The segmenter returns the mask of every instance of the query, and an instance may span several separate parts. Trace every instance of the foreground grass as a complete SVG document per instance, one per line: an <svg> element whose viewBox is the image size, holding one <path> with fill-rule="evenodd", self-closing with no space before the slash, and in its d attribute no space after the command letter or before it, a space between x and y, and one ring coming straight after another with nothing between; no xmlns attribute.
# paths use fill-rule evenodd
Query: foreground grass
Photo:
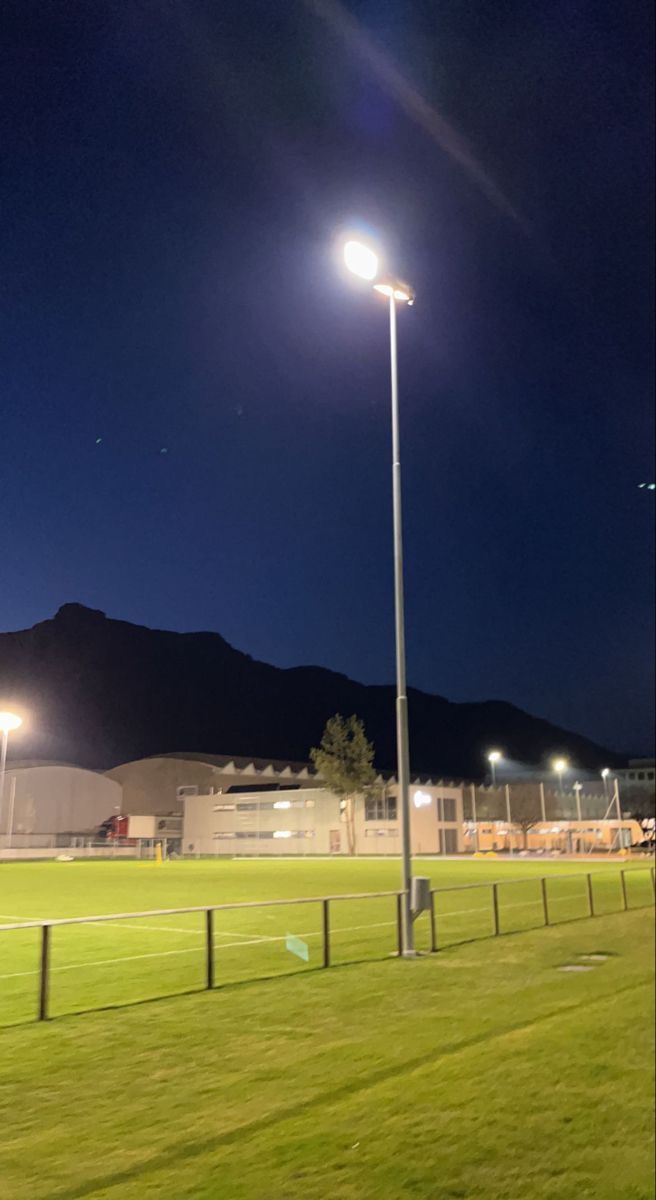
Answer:
<svg viewBox="0 0 656 1200"><path fill-rule="evenodd" d="M632 912L445 950L440 955L411 962L393 960L238 986L198 995L0 1032L0 1181L3 1200L134 1200L153 1197L163 1200L381 1200L452 1200L575 1200L647 1200L652 1196L651 1039L653 913ZM612 956L586 974L561 974L555 967L600 950Z"/></svg>

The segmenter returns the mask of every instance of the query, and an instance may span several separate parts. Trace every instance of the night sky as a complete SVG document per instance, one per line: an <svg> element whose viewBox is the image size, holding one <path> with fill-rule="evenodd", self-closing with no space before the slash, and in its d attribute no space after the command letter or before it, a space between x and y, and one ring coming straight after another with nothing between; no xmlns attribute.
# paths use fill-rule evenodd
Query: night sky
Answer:
<svg viewBox="0 0 656 1200"><path fill-rule="evenodd" d="M399 312L409 682L455 700L504 698L621 750L649 753L653 745L654 494L637 486L653 478L652 4L648 3L385 0L341 6L331 0L122 0L64 4L9 0L3 7L2 357L0 630L28 627L73 599L140 624L180 630L214 629L237 647L280 666L317 662L366 682L391 682L394 676L387 316L384 301L344 279L336 267L335 236L352 224L379 236L390 266L417 288L417 306Z"/></svg>

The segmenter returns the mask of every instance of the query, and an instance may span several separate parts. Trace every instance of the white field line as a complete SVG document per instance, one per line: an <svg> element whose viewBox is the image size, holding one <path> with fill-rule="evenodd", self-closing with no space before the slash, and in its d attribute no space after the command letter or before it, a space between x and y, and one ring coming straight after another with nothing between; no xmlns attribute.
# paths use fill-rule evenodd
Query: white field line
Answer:
<svg viewBox="0 0 656 1200"><path fill-rule="evenodd" d="M205 930L186 927L174 927L166 925L136 924L120 922L120 928L138 932L178 933L196 937L205 937ZM451 910L436 910L436 917L442 918L489 911L487 903L474 908ZM587 901L587 892L573 892L564 895L548 896L549 904L575 900ZM0 914L0 921L14 922L38 922L46 919L41 917L10 914ZM543 900L539 897L532 900L501 903L500 908L504 911L509 908L524 907L541 904ZM114 931L119 922L104 921L88 922L88 927L101 928ZM249 935L215 928L214 933L217 937L245 937ZM275 919L273 914L264 914L267 919ZM331 927L333 932L338 931L339 927ZM262 940L267 940L266 935L262 935ZM383 922L382 924L392 924L395 922ZM344 927L348 929L355 927ZM369 926L356 927L364 928Z"/></svg>
<svg viewBox="0 0 656 1200"><path fill-rule="evenodd" d="M201 936L204 934L204 930L195 930L191 928L173 927L160 925L156 926L152 925L136 925L125 922L121 923L122 928L132 930L139 931L143 930L190 934ZM34 917L18 916L7 914L0 914L0 920L21 922L22 921L29 922L33 921L38 922L45 919L41 917ZM88 925L97 928L104 926L111 927L112 922L93 922L89 921Z"/></svg>
<svg viewBox="0 0 656 1200"><path fill-rule="evenodd" d="M50 966L51 971L63 971L110 965L119 963L182 955L197 952L198 947L194 947L145 953L137 955L124 955L104 960L91 960L87 962ZM242 941L219 944L216 949L223 950L267 943L286 941L286 935L271 936L264 935L245 940L247 936L238 934ZM353 926L331 928L331 936L339 933L394 926L396 921L387 921ZM478 907L436 914L439 918L460 916L475 913L488 912ZM0 980L39 975L39 969L8 973L0 975ZM536 904L540 901L522 901L509 903L505 907L523 907ZM319 936L319 931L314 930L295 935L304 938Z"/></svg>
<svg viewBox="0 0 656 1200"><path fill-rule="evenodd" d="M151 932L163 932L178 933L196 937L205 937L205 929L198 929L145 924L141 925L132 924L125 922L120 922L120 928L138 932L146 931ZM30 917L7 914L0 914L0 921L7 921L26 922L33 921L37 922L44 919L40 917ZM114 931L119 922L100 921L98 922L88 922L88 927L103 928ZM227 937L245 937L249 935L241 935L235 931L215 930L216 936Z"/></svg>
<svg viewBox="0 0 656 1200"><path fill-rule="evenodd" d="M92 960L88 962L58 965L50 967L50 971L63 971L98 966L113 965L118 963L170 956L182 955L197 952L198 946L167 951L161 951L129 956L120 956L105 960ZM215 948L222 950L272 942L281 942L286 940L287 934L274 937L259 936L247 941L224 943ZM13 978L38 975L40 970L32 970L16 972L0 975L0 981ZM348 932L360 929L370 929L378 926L372 925L346 927L338 932ZM313 930L295 936L307 938L320 936L320 931ZM395 925L393 921L378 924L385 925Z"/></svg>
<svg viewBox="0 0 656 1200"><path fill-rule="evenodd" d="M134 924L122 921L119 916L112 921L107 920L86 922L87 926L95 928L103 927L114 930L118 927L138 931L144 931L182 933L197 936L205 936L205 929L195 929L188 927L173 927L160 925ZM0 913L0 921L17 922L42 922L47 923L49 919L41 916L31 916ZM436 912L440 916L467 914L480 911L488 911L488 906L484 904L473 908ZM504 909L514 907L522 907L541 904L541 896L531 900L507 902L502 905ZM239 934L235 931L215 930L215 935L226 936L248 936ZM266 919L275 919L274 914L264 914ZM331 928L336 930L340 927L333 926L331 921ZM572 894L573 899L580 893ZM322 897L317 897L317 902L321 901ZM353 927L343 927L348 930ZM267 935L262 935L264 940ZM357 927L363 928L368 926Z"/></svg>

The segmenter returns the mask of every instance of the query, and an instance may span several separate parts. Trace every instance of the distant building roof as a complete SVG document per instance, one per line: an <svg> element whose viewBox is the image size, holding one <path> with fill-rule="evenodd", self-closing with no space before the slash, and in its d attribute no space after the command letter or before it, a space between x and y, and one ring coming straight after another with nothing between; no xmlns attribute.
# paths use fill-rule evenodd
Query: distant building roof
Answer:
<svg viewBox="0 0 656 1200"><path fill-rule="evenodd" d="M18 760L12 759L7 762L6 769L8 774L13 770L31 769L40 768L61 768L78 770L93 774L104 775L103 771L81 766L75 763L47 760L32 759Z"/></svg>
<svg viewBox="0 0 656 1200"><path fill-rule="evenodd" d="M190 761L203 762L213 766L224 767L232 764L240 771L252 765L256 770L263 770L267 767L271 767L276 771L283 771L289 769L294 772L308 771L312 774L316 773L315 769L310 762L271 759L267 758L255 758L251 756L218 755L199 752L183 752L169 752L159 755L148 756L152 758L170 758Z"/></svg>

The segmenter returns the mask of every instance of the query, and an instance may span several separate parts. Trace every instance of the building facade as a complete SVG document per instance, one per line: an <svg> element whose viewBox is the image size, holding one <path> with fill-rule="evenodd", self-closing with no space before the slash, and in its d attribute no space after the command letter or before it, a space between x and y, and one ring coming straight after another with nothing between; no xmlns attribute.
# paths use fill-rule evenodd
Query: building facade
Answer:
<svg viewBox="0 0 656 1200"><path fill-rule="evenodd" d="M292 787L313 787L314 776L307 764L302 764L225 756L180 753L139 759L118 766L107 772L106 776L122 786L124 811L128 813L150 814L182 812L184 798L192 795Z"/></svg>
<svg viewBox="0 0 656 1200"><path fill-rule="evenodd" d="M618 769L614 773L620 781L634 786L641 785L646 789L653 791L656 785L656 760L651 758L630 759L627 768Z"/></svg>
<svg viewBox="0 0 656 1200"><path fill-rule="evenodd" d="M101 823L120 811L122 803L122 790L119 784L101 773L62 764L23 764L17 763L7 769L0 822L0 846L47 845L60 836L64 845L72 835L92 836Z"/></svg>
<svg viewBox="0 0 656 1200"><path fill-rule="evenodd" d="M205 855L345 855L349 853L349 818L344 802L327 789L315 787L290 791L188 795L184 796L183 853ZM464 850L463 801L462 788L458 786L422 785L410 789L412 854L457 854ZM354 852L359 855L399 855L401 848L398 801L394 786L389 786L373 797L356 797L353 815Z"/></svg>

